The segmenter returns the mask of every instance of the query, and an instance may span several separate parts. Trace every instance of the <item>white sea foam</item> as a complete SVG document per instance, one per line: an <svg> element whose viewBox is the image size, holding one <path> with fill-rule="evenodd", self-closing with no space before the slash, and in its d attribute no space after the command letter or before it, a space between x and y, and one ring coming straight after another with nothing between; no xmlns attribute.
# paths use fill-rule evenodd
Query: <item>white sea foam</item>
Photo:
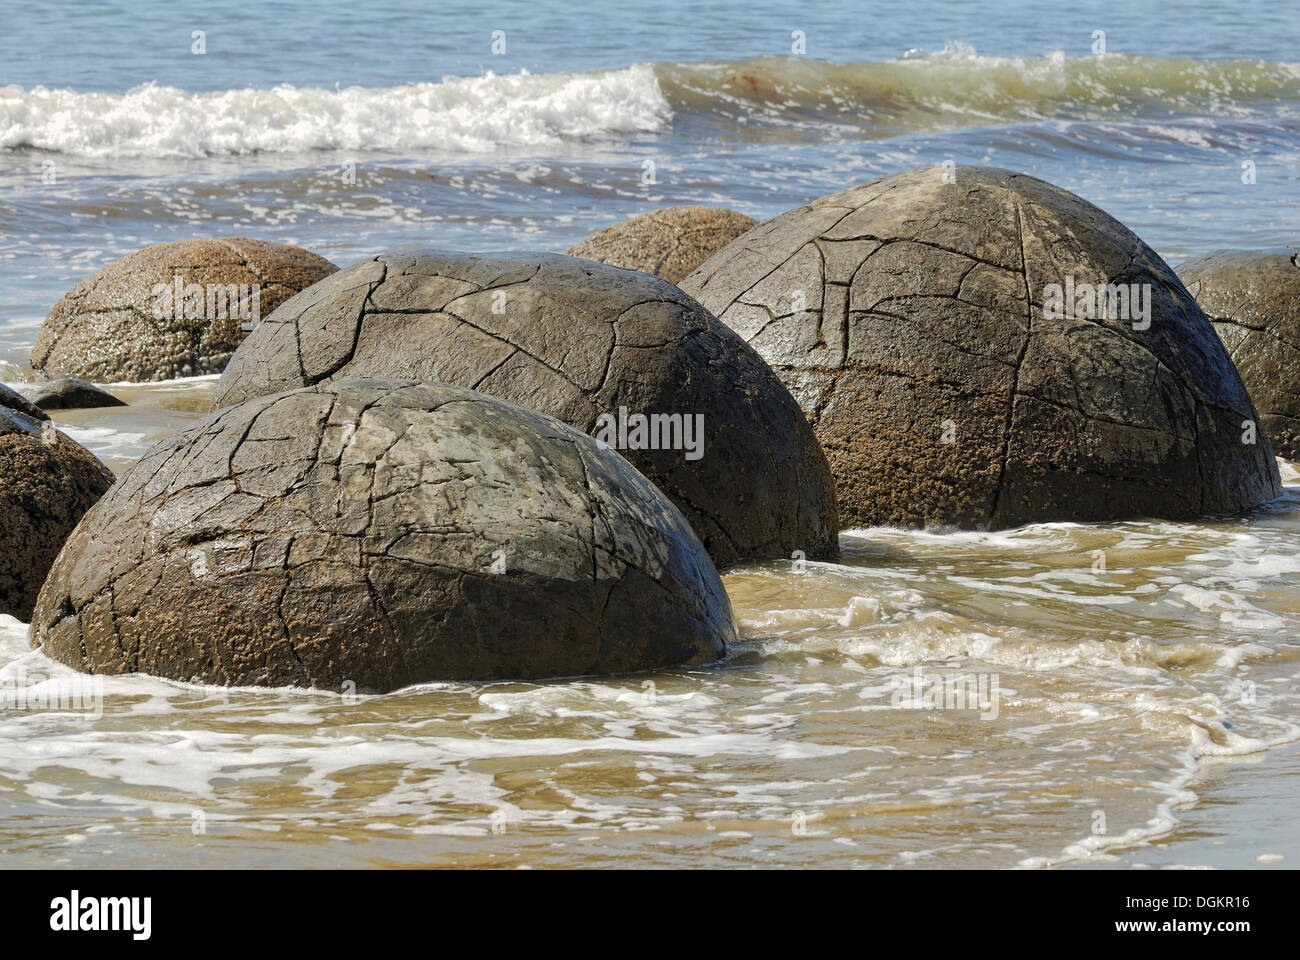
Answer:
<svg viewBox="0 0 1300 960"><path fill-rule="evenodd" d="M551 147L563 141L657 131L665 126L671 112L651 68L645 64L622 69L587 73L485 75L385 88L350 87L336 90L283 85L270 89L246 89L196 93L150 83L121 94L10 86L0 88L0 147L29 147L93 157L200 157L213 155L316 150L484 152L503 147Z"/></svg>

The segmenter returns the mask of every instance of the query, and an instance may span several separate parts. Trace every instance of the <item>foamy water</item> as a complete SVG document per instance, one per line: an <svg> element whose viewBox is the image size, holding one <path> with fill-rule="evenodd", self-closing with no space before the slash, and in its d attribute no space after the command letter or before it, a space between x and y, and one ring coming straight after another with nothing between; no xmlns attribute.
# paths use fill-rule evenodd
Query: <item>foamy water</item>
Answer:
<svg viewBox="0 0 1300 960"><path fill-rule="evenodd" d="M515 75L453 78L386 89L352 87L335 91L286 85L267 90L246 89L197 94L149 83L122 94L80 93L64 89L0 87L0 147L28 147L88 157L186 158L220 154L323 150L413 150L490 151L504 146L555 147L567 139L604 137L662 129L670 111L648 66L591 74Z"/></svg>
<svg viewBox="0 0 1300 960"><path fill-rule="evenodd" d="M770 562L725 576L745 640L721 663L703 668L554 683L434 684L376 697L349 697L344 692L208 688L138 676L105 678L100 711L0 710L0 843L7 865L67 864L300 865L819 865L1023 867L1115 861L1123 852L1178 836L1208 764L1258 759L1271 747L1300 741L1300 473L1285 463L1286 495L1246 517L1198 523L1046 524L993 533L872 529L844 533L841 563ZM203 409L211 380L126 389L138 419L112 426L120 410L82 411L60 419L71 434L117 464ZM0 620L0 685L51 690L77 675L28 648L26 625ZM1295 852L1280 842L1259 853L1287 857Z"/></svg>
<svg viewBox="0 0 1300 960"><path fill-rule="evenodd" d="M1259 61L1209 62L1118 54L1070 58L1059 50L1038 59L983 56L960 44L937 54L878 62L838 64L789 56L730 62L637 64L623 69L534 75L526 70L380 88L352 86L335 90L291 85L198 92L148 82L121 94L43 87L0 86L0 148L28 148L88 158L197 158L211 155L318 151L377 152L488 152L505 148L553 149L569 143L667 131L674 109L696 114L695 122L731 121L754 128L835 128L874 138L999 123L1053 119L1125 121L1190 114L1300 122L1300 64Z"/></svg>

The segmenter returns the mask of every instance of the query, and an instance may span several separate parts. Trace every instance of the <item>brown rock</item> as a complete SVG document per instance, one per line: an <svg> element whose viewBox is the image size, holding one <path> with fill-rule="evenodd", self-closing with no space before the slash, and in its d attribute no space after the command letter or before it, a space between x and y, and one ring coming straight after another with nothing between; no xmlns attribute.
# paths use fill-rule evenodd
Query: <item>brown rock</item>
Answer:
<svg viewBox="0 0 1300 960"><path fill-rule="evenodd" d="M107 673L136 672L224 685L300 686L382 692L421 682L615 673L716 660L736 634L729 601L710 559L680 513L620 456L548 417L470 390L441 385L357 379L249 400L160 443L130 468L76 529L42 589L33 619L32 644L75 669Z"/></svg>
<svg viewBox="0 0 1300 960"><path fill-rule="evenodd" d="M1259 252L1221 250L1180 265L1176 272L1210 318L1252 397L1275 453L1290 460L1300 460L1300 254L1291 251Z"/></svg>
<svg viewBox="0 0 1300 960"><path fill-rule="evenodd" d="M22 413L38 421L44 421L48 419L41 407L22 395L0 383L0 407L7 408L12 411Z"/></svg>
<svg viewBox="0 0 1300 960"><path fill-rule="evenodd" d="M1168 266L1123 225L1075 195L1029 176L996 169L959 167L916 170L890 175L815 201L765 223L719 252L680 285L757 349L789 387L813 424L836 477L842 524L849 525L947 524L974 529L1047 521L1098 521L1143 516L1178 518L1238 511L1280 495L1280 479L1269 444L1247 428L1257 417L1240 378L1208 321ZM1118 297L1112 314L1083 291L1109 285Z"/></svg>
<svg viewBox="0 0 1300 960"><path fill-rule="evenodd" d="M836 556L838 532L833 484L825 458L796 402L754 351L675 286L641 273L558 255L501 254L461 255L410 247L356 263L293 299L264 321L240 348L213 392L213 409L262 395L338 379L381 377L450 383L478 390L556 417L585 434L600 435L602 418L625 419L628 442L613 444L683 512L718 565L765 557L790 557L796 549L817 560ZM640 439L652 441L666 432L687 443L638 444L631 417L676 418L677 429L653 432Z"/></svg>
<svg viewBox="0 0 1300 960"><path fill-rule="evenodd" d="M280 303L338 269L330 262L307 251L277 243L238 237L168 243L148 247L115 261L73 288L50 310L33 348L31 366L45 377L70 376L98 382L141 382L220 373L253 322L271 313Z"/></svg>
<svg viewBox="0 0 1300 960"><path fill-rule="evenodd" d="M716 252L742 234L758 225L758 221L737 212L708 206L680 206L655 210L620 222L595 233L566 251L568 255L647 273L676 284Z"/></svg>
<svg viewBox="0 0 1300 960"><path fill-rule="evenodd" d="M113 482L113 475L92 454L39 418L23 413L31 404L12 402L11 391L0 390L0 612L24 621L30 617L39 590L53 561L77 523Z"/></svg>

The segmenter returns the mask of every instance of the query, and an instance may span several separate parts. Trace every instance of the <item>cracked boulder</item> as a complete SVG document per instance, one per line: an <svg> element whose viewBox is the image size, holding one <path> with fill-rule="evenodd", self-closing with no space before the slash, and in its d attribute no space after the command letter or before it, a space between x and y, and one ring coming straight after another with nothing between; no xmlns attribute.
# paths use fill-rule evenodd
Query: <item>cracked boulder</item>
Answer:
<svg viewBox="0 0 1300 960"><path fill-rule="evenodd" d="M308 251L277 243L240 237L167 243L145 248L111 263L70 290L48 313L33 349L30 365L44 377L70 376L97 382L143 382L220 373L251 326L292 296L338 269L332 263Z"/></svg>
<svg viewBox="0 0 1300 960"><path fill-rule="evenodd" d="M816 560L835 556L838 534L833 483L823 453L793 398L753 350L673 285L639 273L564 256L515 254L457 255L406 247L351 266L295 297L266 319L242 345L215 389L213 409L257 396L343 378L384 377L442 382L468 387L549 414L617 449L679 507L719 566L749 558L790 556L797 550Z"/></svg>
<svg viewBox="0 0 1300 960"><path fill-rule="evenodd" d="M0 387L0 613L25 621L30 618L39 589L62 546L86 511L109 489L114 476L91 453L56 430L39 410L10 390Z"/></svg>
<svg viewBox="0 0 1300 960"><path fill-rule="evenodd" d="M381 693L419 682L605 674L716 660L736 634L729 601L704 549L678 511L622 458L550 417L466 389L438 384L353 379L259 398L226 409L156 446L128 470L74 532L42 590L32 622L32 642L48 655L78 670L108 673L136 672L221 685L298 686Z"/></svg>
<svg viewBox="0 0 1300 960"><path fill-rule="evenodd" d="M676 284L716 252L736 238L757 225L758 221L737 212L709 206L680 206L655 210L626 220L594 233L565 252L569 255L646 273Z"/></svg>
<svg viewBox="0 0 1300 960"><path fill-rule="evenodd" d="M1279 472L1242 382L1209 322L1166 263L1122 224L1073 194L1028 176L991 168L935 168L897 173L830 195L781 215L744 235L697 269L680 287L735 330L769 362L803 407L832 464L843 525L941 525L985 529L1051 521L1100 521L1143 516L1177 518L1238 511L1280 495Z"/></svg>
<svg viewBox="0 0 1300 960"><path fill-rule="evenodd" d="M1291 460L1300 460L1300 255L1292 251L1271 253L1222 250L1180 265L1176 271L1213 324L1248 389L1275 453Z"/></svg>

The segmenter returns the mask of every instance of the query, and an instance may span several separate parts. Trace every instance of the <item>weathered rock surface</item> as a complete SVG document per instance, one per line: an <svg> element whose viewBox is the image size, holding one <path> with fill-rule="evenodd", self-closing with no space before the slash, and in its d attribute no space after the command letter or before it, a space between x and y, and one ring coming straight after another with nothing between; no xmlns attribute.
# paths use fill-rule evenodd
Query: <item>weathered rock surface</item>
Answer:
<svg viewBox="0 0 1300 960"><path fill-rule="evenodd" d="M111 263L73 288L50 310L32 351L31 366L45 377L71 376L99 382L141 382L220 373L247 332L242 328L267 315L292 296L338 269L332 263L306 250L271 242L240 237L176 242L150 246Z"/></svg>
<svg viewBox="0 0 1300 960"><path fill-rule="evenodd" d="M898 173L831 195L777 217L741 237L701 266L680 286L753 345L789 386L813 424L836 476L843 525L947 524L970 528L1004 527L1039 521L1088 521L1140 516L1179 518L1237 511L1279 495L1280 481L1268 442L1242 425L1257 418L1239 376L1204 315L1165 263L1123 225L1075 195L1028 176L997 169L960 167L949 184L941 167ZM1149 327L1116 304L1115 317L1089 316L1082 294L1066 312L1059 289L1068 285L1131 285L1149 292Z"/></svg>
<svg viewBox="0 0 1300 960"><path fill-rule="evenodd" d="M64 543L85 512L102 496L114 480L112 474L91 453L51 427L42 414L30 415L33 406L8 389L0 388L0 612L25 621L30 617L42 582Z"/></svg>
<svg viewBox="0 0 1300 960"><path fill-rule="evenodd" d="M37 385L30 391L29 399L43 410L64 409L82 409L119 406L127 406L125 402L99 387L87 381L76 378L62 378L57 380Z"/></svg>
<svg viewBox="0 0 1300 960"><path fill-rule="evenodd" d="M739 212L709 206L679 206L656 210L633 217L597 232L565 251L569 255L646 273L676 284L716 252L759 222Z"/></svg>
<svg viewBox="0 0 1300 960"><path fill-rule="evenodd" d="M423 681L543 677L628 671L715 660L736 635L729 602L707 554L680 513L621 457L548 417L460 387L370 380L345 381L257 399L224 410L156 446L128 470L75 531L43 588L33 620L32 644L76 669L109 673L135 672L226 685L292 685L384 691Z"/></svg>
<svg viewBox="0 0 1300 960"><path fill-rule="evenodd" d="M825 458L796 403L767 366L740 339L672 285L638 273L563 256L514 254L456 255L409 247L351 266L296 297L266 319L243 344L219 382L213 398L214 408L265 394L341 378L388 377L450 383L475 389L554 416L586 434L600 432L606 415L679 417L676 449L636 449L632 432L619 450L683 511L717 564L803 552L812 559L835 556L838 534L833 485ZM685 450L685 429L702 424L697 451Z"/></svg>
<svg viewBox="0 0 1300 960"><path fill-rule="evenodd" d="M1246 385L1276 454L1292 460L1300 460L1300 255L1292 251L1270 253L1224 250L1181 264L1176 271L1210 319Z"/></svg>

